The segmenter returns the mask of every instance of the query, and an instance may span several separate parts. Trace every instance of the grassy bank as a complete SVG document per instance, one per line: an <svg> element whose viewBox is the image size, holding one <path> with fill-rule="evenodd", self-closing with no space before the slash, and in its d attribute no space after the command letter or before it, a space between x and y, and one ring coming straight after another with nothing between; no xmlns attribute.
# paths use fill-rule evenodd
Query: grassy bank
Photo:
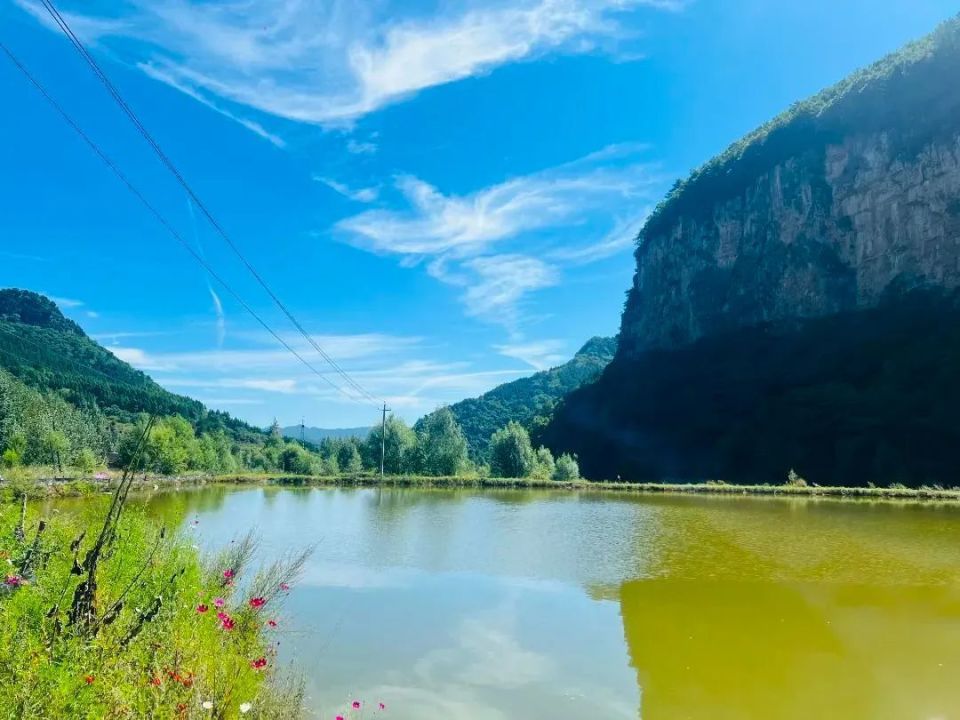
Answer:
<svg viewBox="0 0 960 720"><path fill-rule="evenodd" d="M167 490L207 484L311 486L324 487L370 487L530 489L547 489L557 491L592 491L649 494L742 495L906 500L960 501L960 488L923 487L909 488L901 486L881 487L829 487L795 483L754 485L740 485L716 481L694 483L672 482L595 482L583 480L565 482L531 478L447 477L409 475L380 477L374 474L314 476L267 473L234 473L225 475L194 474L174 477L144 475L134 481L133 488L144 490ZM28 476L29 493L36 497L76 496L108 491L116 481L112 479L98 480L88 477L52 479L40 469L33 469ZM0 488L0 497L11 495L9 489Z"/></svg>
<svg viewBox="0 0 960 720"><path fill-rule="evenodd" d="M111 498L97 498L83 512L39 517L32 504L13 502L0 505L0 561L5 568L0 588L0 718L163 718L189 720L196 718L300 718L303 692L297 683L285 683L274 671L274 638L283 599L303 559L294 557L253 576L248 567L257 543L250 535L239 539L218 556L204 560L186 537L167 533L136 510L123 508L128 489L120 482Z"/></svg>

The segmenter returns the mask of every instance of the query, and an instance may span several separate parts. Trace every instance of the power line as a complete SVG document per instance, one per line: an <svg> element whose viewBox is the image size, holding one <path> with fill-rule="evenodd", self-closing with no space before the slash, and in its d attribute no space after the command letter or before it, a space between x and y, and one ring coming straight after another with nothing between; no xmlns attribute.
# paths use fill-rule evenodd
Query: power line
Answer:
<svg viewBox="0 0 960 720"><path fill-rule="evenodd" d="M127 177L104 151L100 148L47 91L5 44L0 41L0 48L11 62L37 90L59 115L84 141L87 145L154 217L195 260L266 330L288 351L313 373L351 400L360 401L319 371L267 324L217 272L194 249L159 211Z"/></svg>
<svg viewBox="0 0 960 720"><path fill-rule="evenodd" d="M50 0L40 0L51 17L104 86L113 99L152 148L160 160L174 176L213 227L256 280L300 333L331 367L356 391L373 402L380 402L348 374L314 339L279 298L252 264L244 255L192 188L172 161L124 99L119 91L76 35L70 26Z"/></svg>

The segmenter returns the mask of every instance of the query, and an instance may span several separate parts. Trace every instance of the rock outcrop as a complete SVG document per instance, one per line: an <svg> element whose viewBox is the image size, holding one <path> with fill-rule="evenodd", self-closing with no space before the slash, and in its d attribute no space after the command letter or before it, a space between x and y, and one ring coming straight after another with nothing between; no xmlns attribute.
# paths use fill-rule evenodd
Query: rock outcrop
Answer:
<svg viewBox="0 0 960 720"><path fill-rule="evenodd" d="M934 34L794 108L714 160L675 189L642 230L636 255L637 270L622 322L621 352L630 356L653 348L676 347L704 336L768 321L823 315L876 305L887 293L928 285L952 288L960 283L960 18L944 25Z"/></svg>

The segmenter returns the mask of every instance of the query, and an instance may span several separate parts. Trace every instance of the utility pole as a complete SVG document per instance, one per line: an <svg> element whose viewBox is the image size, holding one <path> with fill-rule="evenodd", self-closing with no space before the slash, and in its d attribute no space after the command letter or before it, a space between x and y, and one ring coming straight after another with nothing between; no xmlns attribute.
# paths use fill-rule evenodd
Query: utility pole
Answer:
<svg viewBox="0 0 960 720"><path fill-rule="evenodd" d="M302 415L300 427L301 431L301 445L305 447L305 419Z"/></svg>
<svg viewBox="0 0 960 720"><path fill-rule="evenodd" d="M387 406L386 402L384 402L382 410L381 442L381 481L383 481L385 473L385 427L386 413L390 410Z"/></svg>

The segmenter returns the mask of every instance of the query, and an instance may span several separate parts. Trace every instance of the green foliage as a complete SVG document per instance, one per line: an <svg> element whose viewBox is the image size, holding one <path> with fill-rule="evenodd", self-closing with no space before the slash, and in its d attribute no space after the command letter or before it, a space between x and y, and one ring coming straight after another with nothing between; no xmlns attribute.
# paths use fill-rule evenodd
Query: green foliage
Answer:
<svg viewBox="0 0 960 720"><path fill-rule="evenodd" d="M468 399L451 405L449 409L460 426L467 442L469 455L475 461L485 461L491 435L510 421L516 421L531 430L546 423L558 401L571 391L595 380L614 356L617 345L616 338L604 338L596 337L587 342L568 363L497 387L478 398Z"/></svg>
<svg viewBox="0 0 960 720"><path fill-rule="evenodd" d="M70 450L70 442L64 433L58 430L49 430L42 436L41 443L43 453L46 461L55 466L59 472L61 472L66 458Z"/></svg>
<svg viewBox="0 0 960 720"><path fill-rule="evenodd" d="M543 437L554 452L576 452L584 474L593 479L653 480L666 477L692 480L721 477L733 483L781 483L785 468L800 467L809 481L834 486L899 483L915 487L936 482L952 487L960 476L960 414L960 375L960 293L919 292L892 297L876 308L826 317L742 329L701 339L682 348L615 360L597 383L570 394Z"/></svg>
<svg viewBox="0 0 960 720"><path fill-rule="evenodd" d="M556 465L552 454L548 448L542 446L535 452L535 464L531 476L535 478L544 480L552 478L555 472Z"/></svg>
<svg viewBox="0 0 960 720"><path fill-rule="evenodd" d="M24 384L44 395L55 394L69 405L84 411L99 412L119 422L130 423L142 412L163 416L178 415L188 420L198 433L223 430L237 440L260 441L262 432L224 413L207 410L200 402L167 392L143 373L136 370L87 337L76 323L64 317L53 302L41 295L23 290L0 290L0 369L4 368Z"/></svg>
<svg viewBox="0 0 960 720"><path fill-rule="evenodd" d="M95 718L146 717L172 720L206 717L240 717L240 703L251 703L251 718L298 718L303 714L296 691L276 698L275 670L264 618L276 618L282 596L274 591L263 610L253 610L236 585L222 586L222 575L206 570L187 539L162 540L158 529L141 515L125 513L116 532L121 539L100 563L96 603L102 624L92 633L71 622L67 612L80 579L70 571L78 557L81 561L99 531L104 505L97 503L97 514L57 514L41 533L33 512L28 515L26 540L17 540L18 505L0 506L0 556L9 559L8 580L0 589L0 608L4 629L0 636L0 706L4 717L43 718ZM212 602L219 596L226 600L224 611L233 619L232 629L224 630ZM251 590L258 590L277 577L276 570L255 578ZM258 671L251 663L266 657L266 666ZM247 568L231 566L239 580ZM34 542L39 553L37 562L30 559ZM209 608L205 613L196 612L201 602ZM265 703L282 703L282 712ZM203 708L204 701L212 704L212 713ZM80 545L75 553L70 546L74 541Z"/></svg>
<svg viewBox="0 0 960 720"><path fill-rule="evenodd" d="M299 475L309 475L317 473L318 469L315 457L301 446L294 443L288 443L282 452L280 458L280 469L288 473Z"/></svg>
<svg viewBox="0 0 960 720"><path fill-rule="evenodd" d="M190 465L191 459L197 455L197 446L192 426L181 416L158 420L152 429L148 439L145 455L147 468L160 474L173 475L184 472Z"/></svg>
<svg viewBox="0 0 960 720"><path fill-rule="evenodd" d="M504 427L493 434L490 441L490 469L493 477L510 478L524 478L530 476L536 466L536 456L532 448L528 432L523 426L516 422L511 421Z"/></svg>
<svg viewBox="0 0 960 720"><path fill-rule="evenodd" d="M558 481L574 481L580 478L579 466L577 460L568 453L564 453L557 459L555 469L551 479Z"/></svg>
<svg viewBox="0 0 960 720"><path fill-rule="evenodd" d="M421 419L416 426L417 443L419 450L416 470L427 475L446 476L454 476L464 471L468 463L466 439L450 408L443 407Z"/></svg>
<svg viewBox="0 0 960 720"><path fill-rule="evenodd" d="M340 471L346 474L356 474L362 471L362 458L357 443L348 441L341 444L336 456L336 465L333 469L334 472Z"/></svg>
<svg viewBox="0 0 960 720"><path fill-rule="evenodd" d="M381 442L385 435L385 456L384 466L386 474L398 474L409 472L415 463L417 440L415 432L401 419L391 414L386 421L384 434L381 427L377 426L372 429L364 445L364 452L365 464L369 467L379 470L381 459Z"/></svg>
<svg viewBox="0 0 960 720"><path fill-rule="evenodd" d="M91 474L99 465L99 461L91 449L87 448L81 448L75 455L72 465L85 474Z"/></svg>
<svg viewBox="0 0 960 720"><path fill-rule="evenodd" d="M0 456L0 465L5 468L11 468L16 467L22 464L22 456L15 450L11 448L7 448Z"/></svg>

